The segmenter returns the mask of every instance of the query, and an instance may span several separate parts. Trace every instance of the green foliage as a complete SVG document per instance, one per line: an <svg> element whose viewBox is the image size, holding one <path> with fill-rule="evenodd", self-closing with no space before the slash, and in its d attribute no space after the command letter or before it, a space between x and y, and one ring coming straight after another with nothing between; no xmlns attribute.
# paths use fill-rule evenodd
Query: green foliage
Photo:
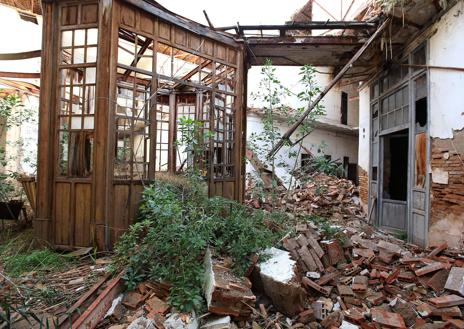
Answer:
<svg viewBox="0 0 464 329"><path fill-rule="evenodd" d="M259 91L253 95L255 99L259 100L264 104L262 121L263 125L263 130L259 133L252 133L248 141L247 146L260 160L261 162L275 173L276 168L282 169L289 174L295 170L299 162L304 137L308 135L312 130L316 119L325 114L324 107L319 103L303 121L299 126L293 137L294 145L289 141L287 141L281 152L268 158L269 152L282 137L282 135L277 125L278 120L286 122L289 127L299 120L308 107L304 106L297 108L291 108L284 103L286 97L292 97L297 99L306 105L311 103L314 98L321 92L315 80L316 69L309 65L301 66L299 74L299 86L301 90L294 91L282 85L270 60L266 60L265 64L261 70L262 78L259 85ZM268 194L265 198L275 201L276 195L277 179L272 176L272 188L266 191L262 190ZM294 178L290 175L290 179L287 183L291 190L293 179ZM293 160L293 164L289 162L289 159Z"/></svg>
<svg viewBox="0 0 464 329"><path fill-rule="evenodd" d="M347 237L338 227L331 224L329 219L320 216L314 215L310 215L312 216L305 216L304 220L311 222L317 226L318 228L322 233L325 239L337 239L342 245L346 242Z"/></svg>
<svg viewBox="0 0 464 329"><path fill-rule="evenodd" d="M263 223L264 219L279 225L283 217L277 214L267 215L260 211L252 211L239 203L221 198L208 198L200 181L191 176L188 181L180 184L165 180L159 180L145 189L140 210L141 220L130 227L127 233L123 235L115 247L116 255L113 266L116 270L126 266L125 282L131 289L139 282L146 279L166 281L172 284L168 302L179 311L199 310L203 306L202 287L204 270L203 265L204 252L208 246L221 255L230 256L234 262L234 271L241 276L251 263L252 255L276 242L282 233L272 231Z"/></svg>
<svg viewBox="0 0 464 329"><path fill-rule="evenodd" d="M15 94L9 94L3 97L0 97L0 139L4 137L6 132L13 127L18 127L28 122L35 122L35 112L24 106L19 96ZM0 200L5 201L12 199L20 194L12 180L16 178L17 174L16 172L2 172L0 175ZM6 143L18 149L20 154L24 156L23 161L35 165L34 155L30 155L24 154L24 146L27 141L20 138L17 141L13 142L7 140ZM5 148L0 147L0 168L8 166L9 161L16 160L17 153L15 156L7 156Z"/></svg>
<svg viewBox="0 0 464 329"><path fill-rule="evenodd" d="M306 165L301 169L308 172L321 172L330 175L337 176L341 176L343 173L343 167L338 163L325 157L324 155L317 155L319 156L314 156L308 160Z"/></svg>
<svg viewBox="0 0 464 329"><path fill-rule="evenodd" d="M19 253L14 255L2 256L0 258L3 264L5 272L9 275L14 277L26 272L36 271L38 272L52 270L62 268L66 262L66 259L60 254L49 249L44 249L40 250L34 250L29 252Z"/></svg>

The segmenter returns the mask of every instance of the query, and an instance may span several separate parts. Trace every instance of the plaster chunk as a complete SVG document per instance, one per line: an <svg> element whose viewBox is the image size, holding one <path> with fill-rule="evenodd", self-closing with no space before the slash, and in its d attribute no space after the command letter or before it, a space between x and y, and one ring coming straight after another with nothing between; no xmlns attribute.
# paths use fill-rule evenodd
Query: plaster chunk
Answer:
<svg viewBox="0 0 464 329"><path fill-rule="evenodd" d="M449 173L439 168L436 168L432 170L432 182L435 183L439 184L448 185L449 181Z"/></svg>
<svg viewBox="0 0 464 329"><path fill-rule="evenodd" d="M269 248L262 253L268 256L268 259L258 264L259 274L259 278L261 281L264 292L272 301L276 308L281 312L288 316L292 317L299 313L303 309L304 303L305 292L300 284L295 271L296 265L296 261L292 260L289 252L275 248Z"/></svg>

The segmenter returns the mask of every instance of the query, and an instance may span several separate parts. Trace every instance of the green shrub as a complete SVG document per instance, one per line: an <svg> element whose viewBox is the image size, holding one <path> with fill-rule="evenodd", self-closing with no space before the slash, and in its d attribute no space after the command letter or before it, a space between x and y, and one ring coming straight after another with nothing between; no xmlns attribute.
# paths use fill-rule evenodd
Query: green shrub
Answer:
<svg viewBox="0 0 464 329"><path fill-rule="evenodd" d="M203 305L202 290L204 253L207 247L214 249L218 254L231 257L234 263L233 270L241 276L250 265L253 254L274 244L282 234L279 229L272 230L268 227L281 227L283 216L278 214L267 215L260 211L254 211L236 202L220 198L208 198L200 180L194 179L188 183L181 183L163 179L144 189L140 212L140 221L132 225L115 246L116 257L113 266L117 269L126 267L125 281L129 288L134 288L138 282L148 279L165 281L173 284L168 301L172 306L181 311L199 310Z"/></svg>

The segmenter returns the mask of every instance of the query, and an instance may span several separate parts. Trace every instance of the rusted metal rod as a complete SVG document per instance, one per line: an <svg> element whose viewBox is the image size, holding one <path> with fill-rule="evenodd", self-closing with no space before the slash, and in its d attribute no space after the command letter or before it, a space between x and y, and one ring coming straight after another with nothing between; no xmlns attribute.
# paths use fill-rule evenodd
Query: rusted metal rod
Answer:
<svg viewBox="0 0 464 329"><path fill-rule="evenodd" d="M285 141L289 140L291 136L296 130L303 122L310 113L318 104L323 98L331 89L343 76L353 65L361 56L364 52L387 26L391 19L386 19L376 31L371 36L365 43L356 53L351 59L341 70L329 83L324 89L312 103L308 103L307 107L305 111L301 116L288 130L275 145L273 149L269 152L268 157L271 157L277 153L280 148L284 145Z"/></svg>

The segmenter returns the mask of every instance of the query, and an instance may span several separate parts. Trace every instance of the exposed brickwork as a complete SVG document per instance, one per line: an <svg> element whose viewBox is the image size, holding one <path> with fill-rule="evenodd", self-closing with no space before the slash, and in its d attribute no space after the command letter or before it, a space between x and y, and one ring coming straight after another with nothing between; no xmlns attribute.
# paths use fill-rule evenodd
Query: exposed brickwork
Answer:
<svg viewBox="0 0 464 329"><path fill-rule="evenodd" d="M368 204L368 183L369 185L368 173L358 165L358 176L359 184L358 188L359 190L360 198L363 204L366 205Z"/></svg>
<svg viewBox="0 0 464 329"><path fill-rule="evenodd" d="M429 223L429 244L437 244L446 240L452 247L461 247L464 240L464 233L463 231L464 221L464 132L455 132L454 139L432 139L431 150L431 165L432 173L435 169L448 174L447 184L440 184L433 181L433 173L432 178L430 191L431 195L431 208Z"/></svg>

